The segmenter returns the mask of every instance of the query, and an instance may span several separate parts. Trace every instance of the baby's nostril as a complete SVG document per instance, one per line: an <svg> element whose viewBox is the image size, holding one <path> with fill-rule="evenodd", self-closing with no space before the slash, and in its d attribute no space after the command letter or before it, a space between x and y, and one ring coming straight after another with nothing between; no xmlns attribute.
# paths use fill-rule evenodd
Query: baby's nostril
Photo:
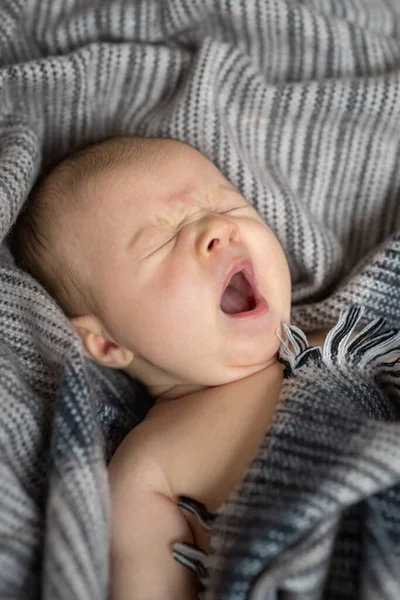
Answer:
<svg viewBox="0 0 400 600"><path fill-rule="evenodd" d="M213 238L209 243L207 247L207 250L211 250L213 248L214 244L217 240L216 238Z"/></svg>

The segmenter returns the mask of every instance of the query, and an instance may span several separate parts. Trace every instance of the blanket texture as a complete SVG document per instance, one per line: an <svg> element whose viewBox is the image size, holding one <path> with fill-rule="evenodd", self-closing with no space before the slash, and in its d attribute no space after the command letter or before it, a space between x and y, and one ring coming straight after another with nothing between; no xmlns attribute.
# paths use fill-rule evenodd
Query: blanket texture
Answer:
<svg viewBox="0 0 400 600"><path fill-rule="evenodd" d="M98 600L107 598L109 514L106 463L123 436L144 416L152 402L143 389L120 373L102 370L85 360L78 341L58 306L35 281L15 267L7 248L7 235L41 169L49 167L77 145L115 134L176 137L191 144L211 159L265 218L287 251L293 280L293 323L305 330L334 325L341 311L356 303L365 305L362 324L382 316L395 328L400 322L399 282L400 174L400 3L396 0L103 0L3 0L0 4L0 224L2 244L0 256L0 598L5 599ZM396 422L388 429L379 422L374 424L380 440L379 462L371 452L378 483L366 491L379 501L380 494L387 494L387 507L374 522L368 510L363 518L370 523L361 560L353 561L352 538L344 539L334 561L328 561L338 527L357 534L360 521L348 502L347 488L364 489L353 470L350 483L343 468L320 485L333 486L344 517L323 516L318 530L303 531L300 516L315 505L312 494L302 503L293 488L291 509L300 517L276 533L280 543L273 577L287 581L283 597L277 584L265 598L400 598L397 586L384 573L394 573L400 560L399 529L385 530L385 523L400 522L399 489L383 475L398 458L399 437ZM317 537L325 533L329 542L325 547L325 586L309 584L321 576L317 557L296 577L302 557L311 557ZM347 397L338 398L337 426L325 434L334 436L330 451L358 436L357 414L353 430L343 433L339 420ZM328 390L309 378L306 401L323 413ZM217 574L232 572L222 552L206 599L245 597L221 594ZM303 541L302 552L291 562L289 539L297 525ZM374 585L366 594L361 565L376 565ZM296 411L297 452L309 446ZM309 458L310 478L319 456L318 448ZM275 467L285 473L285 454L279 453ZM283 525L286 518L278 496L274 498ZM339 588L333 572L341 572L342 584ZM391 544L379 543L384 531ZM251 556L250 547L242 547L243 556ZM289 397L301 404L305 396Z"/></svg>
<svg viewBox="0 0 400 600"><path fill-rule="evenodd" d="M280 359L285 365L285 380L274 421L239 486L214 516L192 499L181 497L178 505L193 513L212 534L211 552L207 554L192 545L179 543L174 545L174 558L197 573L205 588L204 600L216 598L220 600L307 599L332 598L395 599L400 597L399 558L400 445L398 441L400 409L400 329L388 329L383 318L377 318L357 332L364 311L363 307L354 307L342 315L328 335L323 348L309 347L304 332L292 326L285 326L287 337L280 348Z"/></svg>

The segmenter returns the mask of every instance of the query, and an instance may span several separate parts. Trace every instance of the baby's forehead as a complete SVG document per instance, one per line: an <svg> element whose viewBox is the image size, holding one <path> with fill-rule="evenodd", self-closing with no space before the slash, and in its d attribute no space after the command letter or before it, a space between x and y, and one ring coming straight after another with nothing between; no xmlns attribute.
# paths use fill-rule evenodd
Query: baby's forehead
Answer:
<svg viewBox="0 0 400 600"><path fill-rule="evenodd" d="M98 221L104 219L111 220L123 227L125 219L128 223L164 225L172 224L181 215L188 215L197 208L212 209L217 197L221 197L230 184L220 171L204 156L192 148L182 143L161 140L154 143L145 144L140 154L118 153L111 157L104 156L104 165L100 160L84 175L80 193L83 203L82 208Z"/></svg>
<svg viewBox="0 0 400 600"><path fill-rule="evenodd" d="M174 193L167 195L161 194L158 201L153 204L153 214L151 218L152 223L162 224L171 220L173 221L178 217L199 209L208 210L213 210L218 202L222 201L227 192L231 191L232 187L228 185L224 185L219 183L205 187L199 187L195 185L187 185L178 187Z"/></svg>
<svg viewBox="0 0 400 600"><path fill-rule="evenodd" d="M172 150L167 148L164 152L143 154L139 160L122 161L113 169L109 169L93 178L94 183L101 185L111 193L116 194L126 193L135 198L139 204L143 204L147 200L155 201L159 206L168 209L178 204L183 207L193 202L208 203L212 195L217 193L222 184L230 185L228 181L216 167L202 155L192 149L179 147Z"/></svg>

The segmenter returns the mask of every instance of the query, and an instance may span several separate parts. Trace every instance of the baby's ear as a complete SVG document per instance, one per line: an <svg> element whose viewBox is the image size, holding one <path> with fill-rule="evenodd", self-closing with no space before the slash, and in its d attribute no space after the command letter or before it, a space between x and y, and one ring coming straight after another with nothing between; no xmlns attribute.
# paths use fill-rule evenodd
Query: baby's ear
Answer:
<svg viewBox="0 0 400 600"><path fill-rule="evenodd" d="M73 317L69 320L71 324L80 337L82 342L84 354L89 358L104 366L120 369L127 367L132 362L134 355L132 352L119 346L106 335L100 322L97 318L91 315L84 315L77 317Z"/></svg>

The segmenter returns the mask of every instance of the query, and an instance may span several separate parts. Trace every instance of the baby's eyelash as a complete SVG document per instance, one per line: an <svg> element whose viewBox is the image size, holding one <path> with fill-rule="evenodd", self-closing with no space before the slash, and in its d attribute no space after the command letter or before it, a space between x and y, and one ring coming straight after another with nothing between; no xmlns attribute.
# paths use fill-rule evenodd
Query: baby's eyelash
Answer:
<svg viewBox="0 0 400 600"><path fill-rule="evenodd" d="M172 237L171 237L153 250L147 254L146 258L149 257L154 254L161 249L166 246L175 239L179 231L179 227L177 229ZM244 204L241 205L232 207L227 209L210 211L218 215L219 214L224 214L232 212L238 210L250 207L250 205Z"/></svg>
<svg viewBox="0 0 400 600"><path fill-rule="evenodd" d="M173 236L164 242L160 245L157 246L152 250L146 253L143 257L145 259L146 259L152 256L158 252L161 249L175 239L176 235L176 232Z"/></svg>
<svg viewBox="0 0 400 600"><path fill-rule="evenodd" d="M222 214L223 214L235 211L236 210L242 209L247 207L247 205L239 205L241 206L236 206L231 208L222 210L221 213Z"/></svg>
<svg viewBox="0 0 400 600"><path fill-rule="evenodd" d="M166 241L160 246L158 247L161 248L169 243L174 240L177 234L176 232L173 236Z"/></svg>

